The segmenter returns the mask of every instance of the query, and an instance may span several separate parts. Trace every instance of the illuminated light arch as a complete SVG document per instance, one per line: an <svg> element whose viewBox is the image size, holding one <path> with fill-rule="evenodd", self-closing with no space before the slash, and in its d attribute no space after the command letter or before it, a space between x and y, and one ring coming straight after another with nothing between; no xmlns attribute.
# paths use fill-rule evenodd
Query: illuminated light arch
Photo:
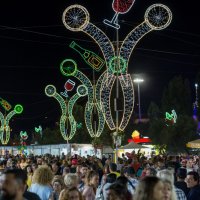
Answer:
<svg viewBox="0 0 200 200"><path fill-rule="evenodd" d="M66 28L72 31L81 31L87 34L92 38L93 38L100 48L102 52L106 62L107 70L104 74L104 78L102 82L101 91L101 104L107 124L111 130L116 129L115 125L112 118L110 104L110 95L116 78L115 73L120 72L121 76L117 76L120 82L124 95L128 95L129 92L134 91L132 81L130 76L127 72L128 68L128 62L131 54L134 48L138 42L142 37L148 33L153 30L160 30L166 28L170 24L172 17L171 12L167 6L160 4L155 4L150 6L145 13L145 21L138 26L129 33L126 37L120 48L120 53L116 56L114 47L112 43L109 39L104 32L91 23L89 21L89 14L86 8L82 6L77 5L73 5L69 7L64 11L62 19L64 24ZM129 119L131 114L133 110L134 104L134 92L131 98L128 103L128 98L124 96L124 109L122 120L120 125L120 129L123 130L127 124ZM81 25L77 26L72 23L68 23L68 16L73 15L73 19L79 18L79 12L72 12L74 8L78 8L80 12L85 13L83 19L84 22L80 23ZM125 60L124 64L119 72L117 69L108 63L112 63L113 58L118 61L119 66L120 68L122 63L121 61ZM132 106L131 109L128 105ZM92 107L89 104L88 107Z"/></svg>
<svg viewBox="0 0 200 200"><path fill-rule="evenodd" d="M121 122L119 126L119 130L123 131L126 127L130 119L131 115L133 111L134 103L134 94L133 83L130 74L126 74L128 75L123 75L119 76L119 80L122 88L124 99L124 105L123 116Z"/></svg>
<svg viewBox="0 0 200 200"><path fill-rule="evenodd" d="M77 69L77 65L75 61L71 59L65 59L62 63L61 61L60 69L61 73L65 76L73 76L79 80L83 85L78 86L77 91L77 97L76 95L72 98L76 98L76 102L79 97L87 95L88 97L88 101L85 108L85 112L84 113L86 126L91 137L99 137L102 132L103 131L105 122L103 112L102 114L102 109L100 109L100 89L101 83L100 85L98 81L98 93L95 92L95 86L94 88L90 80L81 72ZM96 133L94 131L92 125L92 113L95 106L97 109L99 121L98 125L98 129ZM69 69L68 71L69 66L74 69L69 73ZM99 102L96 103L96 98L97 98ZM76 103L73 101L72 101L72 102Z"/></svg>
<svg viewBox="0 0 200 200"><path fill-rule="evenodd" d="M19 104L18 104L13 108L15 109L11 111L7 114L8 115L4 117L4 116L0 111L0 116L1 126L0 130L1 142L3 144L7 144L9 142L10 136L10 130L11 132L9 124L10 120L13 116L17 114L21 114L23 111L23 106ZM6 135L5 134L5 139L4 136L4 131Z"/></svg>
<svg viewBox="0 0 200 200"><path fill-rule="evenodd" d="M110 129L111 130L112 130L116 129L115 122L114 124L113 118L111 112L110 100L111 96L111 91L113 87L116 78L117 77L112 74L106 74L108 75L104 76L104 79L102 83L101 92L101 104L102 108L107 124ZM106 79L110 80L109 84L108 85Z"/></svg>
<svg viewBox="0 0 200 200"><path fill-rule="evenodd" d="M45 93L48 97L52 97L56 99L59 103L61 108L62 114L60 120L60 130L61 134L64 139L64 140L68 140L68 136L66 134L65 126L65 122L67 118L67 108L65 100L56 92L56 89L54 85L47 85L45 88ZM64 128L63 126L64 123Z"/></svg>

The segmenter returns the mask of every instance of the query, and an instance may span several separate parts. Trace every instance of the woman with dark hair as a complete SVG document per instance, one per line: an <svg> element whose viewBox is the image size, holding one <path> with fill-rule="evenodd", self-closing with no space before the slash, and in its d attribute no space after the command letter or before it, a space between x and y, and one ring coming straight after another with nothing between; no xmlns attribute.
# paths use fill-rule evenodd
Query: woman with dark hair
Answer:
<svg viewBox="0 0 200 200"><path fill-rule="evenodd" d="M107 200L132 200L132 196L128 191L126 187L118 182L112 184L108 187L107 192Z"/></svg>
<svg viewBox="0 0 200 200"><path fill-rule="evenodd" d="M96 199L102 199L106 200L107 198L107 190L111 184L115 182L116 180L116 174L111 174L113 173L109 174L106 176L105 183L102 183L98 188L96 194Z"/></svg>
<svg viewBox="0 0 200 200"><path fill-rule="evenodd" d="M164 185L162 181L162 180L157 177L149 176L147 176L141 180L136 188L135 194L134 196L134 200L163 200L164 198L164 192L163 194Z"/></svg>
<svg viewBox="0 0 200 200"><path fill-rule="evenodd" d="M31 165L27 165L24 170L25 170L25 171L27 174L27 185L29 189L32 183L33 171L31 167Z"/></svg>

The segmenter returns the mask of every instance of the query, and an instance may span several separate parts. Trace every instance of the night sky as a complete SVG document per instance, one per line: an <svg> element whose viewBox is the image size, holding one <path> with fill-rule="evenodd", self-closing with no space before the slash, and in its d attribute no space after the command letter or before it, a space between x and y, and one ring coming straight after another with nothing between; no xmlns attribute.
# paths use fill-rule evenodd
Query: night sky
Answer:
<svg viewBox="0 0 200 200"><path fill-rule="evenodd" d="M24 105L24 111L20 116L15 116L11 122L13 132L20 130L32 130L36 126L41 125L45 127L54 125L61 112L59 105L55 99L47 97L44 92L44 88L49 84L54 84L59 92L64 90L63 86L66 80L61 74L59 68L60 63L66 58L71 58L77 61L79 68L84 73L92 80L93 71L83 61L78 54L69 47L70 41L76 41L79 45L91 50L102 56L100 50L95 42L88 36L82 32L71 32L65 28L62 22L62 14L66 7L73 4L80 4L86 7L90 14L90 21L103 30L113 42L116 40L116 30L103 24L104 19L111 19L114 14L112 7L112 0L103 0L99 1L95 0L34 0L1 0L0 5L0 67L1 71L0 86L0 97L6 100L14 106L18 103ZM176 75L181 75L190 80L192 92L194 90L195 76L199 69L200 59L200 32L199 23L200 15L198 2L194 0L187 1L167 0L160 0L159 2L152 0L136 0L135 4L128 13L119 16L119 22L121 26L119 30L119 40L122 41L129 32L136 26L143 22L146 9L151 5L155 3L161 3L167 5L171 10L173 14L172 23L165 29L161 31L153 31L145 36L138 44L131 57L128 72L134 75L140 74L145 80L141 85L141 101L142 111L144 114L151 100L159 103L164 88L171 79ZM95 78L99 78L100 73L95 72ZM1 107L0 111L5 112ZM135 89L137 95L137 87Z"/></svg>

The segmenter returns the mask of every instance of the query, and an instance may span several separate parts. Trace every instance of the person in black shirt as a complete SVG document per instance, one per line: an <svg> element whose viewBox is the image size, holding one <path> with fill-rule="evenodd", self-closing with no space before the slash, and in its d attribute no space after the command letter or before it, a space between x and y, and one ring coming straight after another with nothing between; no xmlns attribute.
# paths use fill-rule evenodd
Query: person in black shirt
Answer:
<svg viewBox="0 0 200 200"><path fill-rule="evenodd" d="M190 190L187 196L187 199L190 200L199 200L200 198L200 190L199 179L199 175L198 173L194 171L191 171L187 173L186 181L187 185L187 186Z"/></svg>
<svg viewBox="0 0 200 200"><path fill-rule="evenodd" d="M185 181L186 175L187 177L187 172L186 168L181 167L180 169L179 167L176 174L177 180L175 183L175 186L180 189L184 191L185 195L187 196L189 192L189 188L188 188L186 183Z"/></svg>

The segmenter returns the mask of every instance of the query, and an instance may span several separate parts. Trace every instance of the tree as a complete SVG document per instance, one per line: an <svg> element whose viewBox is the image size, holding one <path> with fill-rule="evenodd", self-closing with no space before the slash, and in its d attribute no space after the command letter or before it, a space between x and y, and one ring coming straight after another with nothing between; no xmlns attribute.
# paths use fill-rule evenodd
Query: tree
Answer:
<svg viewBox="0 0 200 200"><path fill-rule="evenodd" d="M168 87L164 89L161 105L161 109L162 116L158 117L154 114L159 112L158 108L155 104L151 104L148 111L149 111L150 121L149 134L154 144L162 145L166 145L168 151L178 152L186 150L186 143L191 140L195 138L196 129L196 125L192 117L192 111L191 94L188 79L185 80L180 76L176 77L170 81ZM174 109L176 112L178 117L176 123L172 124L173 125L168 126L165 121L165 112L170 112Z"/></svg>
<svg viewBox="0 0 200 200"><path fill-rule="evenodd" d="M165 113L165 112L169 112L173 109L175 109L177 113L182 114L192 115L192 109L191 92L189 84L189 82L186 78L185 80L180 76L176 76L178 77L174 77L169 83L168 87L164 89L161 105L161 111Z"/></svg>
<svg viewBox="0 0 200 200"><path fill-rule="evenodd" d="M148 109L147 113L149 118L152 119L158 119L160 116L160 111L159 107L156 103L152 102L151 102Z"/></svg>
<svg viewBox="0 0 200 200"><path fill-rule="evenodd" d="M149 135L149 136L152 140L154 144L165 145L167 150L173 152L182 152L186 150L186 143L189 141L193 140L195 137L196 130L196 126L194 121L191 116L183 115L182 115L178 117L177 123L171 126L166 126L165 121L164 119L153 120L150 122Z"/></svg>

